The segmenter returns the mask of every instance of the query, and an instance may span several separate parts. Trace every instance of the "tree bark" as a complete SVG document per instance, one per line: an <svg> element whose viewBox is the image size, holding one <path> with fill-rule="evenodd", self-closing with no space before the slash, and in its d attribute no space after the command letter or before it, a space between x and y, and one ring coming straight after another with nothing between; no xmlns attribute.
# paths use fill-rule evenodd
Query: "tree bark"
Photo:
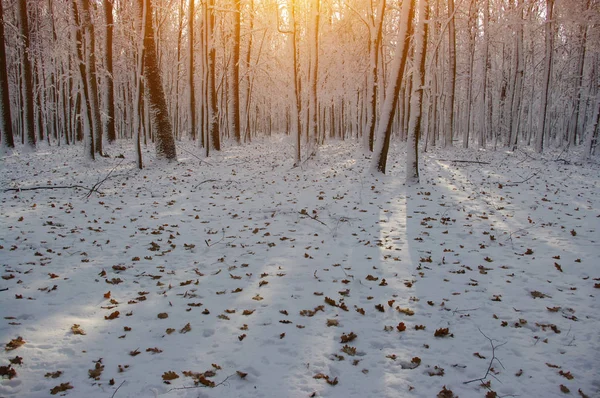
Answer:
<svg viewBox="0 0 600 398"><path fill-rule="evenodd" d="M90 0L81 0L81 20L85 36L85 48L86 60L85 64L89 93L89 102L92 117L91 124L91 130L94 137L94 148L96 153L101 155L103 154L102 139L102 130L98 94L98 87L96 67L95 44L95 35L90 12Z"/></svg>
<svg viewBox="0 0 600 398"><path fill-rule="evenodd" d="M6 65L5 34L4 33L4 15L1 0L0 3L0 98L0 128L2 131L2 145L7 148L15 148L13 133L9 91L8 76L8 71Z"/></svg>
<svg viewBox="0 0 600 398"><path fill-rule="evenodd" d="M152 21L153 9L151 0L139 0L145 2L144 29L143 33L144 41L144 52L143 57L145 81L145 92L148 103L151 125L155 135L156 141L156 152L157 158L162 158L172 161L177 159L175 143L167 106L158 63L156 47L154 36L154 29Z"/></svg>
<svg viewBox="0 0 600 398"><path fill-rule="evenodd" d="M106 24L105 60L106 76L106 96L105 100L106 112L106 119L105 124L106 136L110 144L116 140L115 121L114 90L113 67L113 0L103 0Z"/></svg>
<svg viewBox="0 0 600 398"><path fill-rule="evenodd" d="M553 18L554 0L546 0L545 40L545 55L543 76L542 83L542 92L540 108L538 129L536 137L535 146L536 151L539 153L543 152L545 131L547 126L548 108L548 102L553 56L554 29Z"/></svg>
<svg viewBox="0 0 600 398"><path fill-rule="evenodd" d="M190 127L190 131L192 139L196 139L197 133L196 108L195 93L195 86L194 82L195 68L194 45L194 28L195 6L195 0L189 0L188 21L188 74L189 96L189 107Z"/></svg>
<svg viewBox="0 0 600 398"><path fill-rule="evenodd" d="M22 83L23 97L23 135L27 138L27 143L30 148L35 148L36 144L36 138L34 120L34 107L33 80L29 30L27 4L27 0L17 0L16 3L19 26L19 33L23 42L22 62L23 68Z"/></svg>
<svg viewBox="0 0 600 398"><path fill-rule="evenodd" d="M209 141L208 145L214 150L221 151L217 102L216 83L216 68L215 25L216 21L215 0L208 0L208 77L209 83L208 81L209 121Z"/></svg>
<svg viewBox="0 0 600 398"><path fill-rule="evenodd" d="M231 127L235 139L238 144L241 144L240 108L240 87L239 83L240 79L240 58L241 36L241 0L234 0L235 5L234 18L233 46L232 61L232 74L230 83L231 87L230 113L231 123Z"/></svg>
<svg viewBox="0 0 600 398"><path fill-rule="evenodd" d="M454 5L454 0L448 0L448 16L449 20L448 27L448 36L449 40L448 55L448 90L446 99L445 114L444 147L453 146L454 126L454 108L456 85L456 37L455 28Z"/></svg>
<svg viewBox="0 0 600 398"><path fill-rule="evenodd" d="M418 22L415 31L414 58L413 62L415 65L412 77L411 110L409 118L409 123L407 143L406 174L406 182L412 184L419 183L419 171L418 148L419 139L421 132L422 105L425 69L427 28L425 22L429 19L428 16L429 7L428 0L419 0L418 5Z"/></svg>
<svg viewBox="0 0 600 398"><path fill-rule="evenodd" d="M386 94L380 115L380 121L377 130L377 140L373 158L373 166L378 172L385 173L392 131L392 125L401 87L408 54L409 42L408 32L412 23L414 6L412 1L404 1L402 6L399 24L399 30L394 60L391 66L389 84L386 88Z"/></svg>

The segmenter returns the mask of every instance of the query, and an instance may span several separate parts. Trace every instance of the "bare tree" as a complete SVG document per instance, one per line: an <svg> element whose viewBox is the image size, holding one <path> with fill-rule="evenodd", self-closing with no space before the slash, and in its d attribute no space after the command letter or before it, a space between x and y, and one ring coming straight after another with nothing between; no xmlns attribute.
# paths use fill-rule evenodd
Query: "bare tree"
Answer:
<svg viewBox="0 0 600 398"><path fill-rule="evenodd" d="M553 59L554 35L553 15L554 9L554 0L546 0L545 40L545 54L543 75L542 82L542 92L539 117L539 121L535 144L536 151L540 153L543 151L544 141L544 137L547 125L549 88L550 88L551 72Z"/></svg>
<svg viewBox="0 0 600 398"><path fill-rule="evenodd" d="M1 0L0 2L0 102L0 128L2 131L2 146L9 148L13 148L15 147L13 134L9 92L8 75L6 64L5 37L4 30L4 15Z"/></svg>
<svg viewBox="0 0 600 398"><path fill-rule="evenodd" d="M386 88L386 96L380 114L380 120L377 131L377 139L373 159L373 168L382 173L386 172L387 157L389 150L394 114L397 107L399 95L401 89L404 72L408 55L409 43L408 33L411 29L414 9L413 1L405 1L402 5L401 13L399 22L397 42L394 59L391 67L389 84Z"/></svg>
<svg viewBox="0 0 600 398"><path fill-rule="evenodd" d="M145 84L145 90L152 126L156 139L156 153L158 158L163 158L169 160L177 160L176 148L163 87L158 63L153 24L152 21L153 9L151 0L139 0L144 3L143 5L145 13L143 26L144 48L143 57Z"/></svg>
<svg viewBox="0 0 600 398"><path fill-rule="evenodd" d="M114 87L113 68L113 0L103 0L105 15L106 28L105 31L105 53L106 83L105 101L106 111L105 128L108 141L110 144L116 140L115 121Z"/></svg>
<svg viewBox="0 0 600 398"><path fill-rule="evenodd" d="M452 146L452 144L454 133L454 108L456 85L456 41L455 18L454 0L448 0L448 16L449 20L448 25L448 36L449 40L448 53L448 68L447 87L445 111L445 121L444 142L443 140L444 147Z"/></svg>
<svg viewBox="0 0 600 398"><path fill-rule="evenodd" d="M29 147L35 148L36 144L36 138L34 120L34 103L32 64L31 60L29 27L28 20L28 11L27 0L17 0L16 3L19 26L19 32L23 45L23 61L22 59L23 74L21 83L23 95L23 134L26 136Z"/></svg>
<svg viewBox="0 0 600 398"><path fill-rule="evenodd" d="M418 5L418 21L415 30L414 58L413 60L414 64L412 76L411 109L409 120L406 165L406 179L407 183L419 183L419 178L418 146L421 126L422 104L425 68L426 50L427 46L425 41L427 36L427 30L425 22L428 20L429 8L428 0L419 0Z"/></svg>
<svg viewBox="0 0 600 398"><path fill-rule="evenodd" d="M194 36L195 1L196 0L189 0L188 21L188 74L189 96L189 112L191 136L194 140L197 135L196 106L195 95L195 90L194 77L195 77Z"/></svg>
<svg viewBox="0 0 600 398"><path fill-rule="evenodd" d="M230 103L231 109L230 107L231 129L233 130L233 134L237 143L241 143L240 109L240 59L241 37L241 0L234 0L235 6L234 14L233 39L232 47L233 45L232 64L232 75L230 81L231 98Z"/></svg>

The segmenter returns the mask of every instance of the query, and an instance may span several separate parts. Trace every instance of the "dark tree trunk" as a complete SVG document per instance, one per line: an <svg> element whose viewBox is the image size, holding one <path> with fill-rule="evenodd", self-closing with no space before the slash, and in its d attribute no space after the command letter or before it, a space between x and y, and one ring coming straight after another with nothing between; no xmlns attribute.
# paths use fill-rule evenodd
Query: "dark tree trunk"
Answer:
<svg viewBox="0 0 600 398"><path fill-rule="evenodd" d="M0 0L0 98L0 127L2 130L2 143L4 147L14 148L14 140L12 126L12 121L10 107L10 103L8 79L8 72L6 66L5 38L4 33L4 21L2 3Z"/></svg>

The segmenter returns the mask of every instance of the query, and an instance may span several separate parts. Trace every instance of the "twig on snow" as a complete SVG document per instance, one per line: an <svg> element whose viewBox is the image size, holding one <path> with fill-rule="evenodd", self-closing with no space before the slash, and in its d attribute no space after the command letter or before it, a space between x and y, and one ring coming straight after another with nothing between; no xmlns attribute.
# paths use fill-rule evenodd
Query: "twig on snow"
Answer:
<svg viewBox="0 0 600 398"><path fill-rule="evenodd" d="M508 343L506 342L499 345L494 345L493 340L483 333L480 328L478 328L479 332L489 341L492 348L492 357L489 364L485 374L483 377L463 382L463 384L468 384L477 381L481 382L483 384L485 380L490 374L494 360L498 362L503 369L504 367L500 360L496 357L495 352L496 349ZM499 381L493 374L490 375Z"/></svg>
<svg viewBox="0 0 600 398"><path fill-rule="evenodd" d="M111 396L111 398L114 398L116 394L121 387L125 382L125 381L124 379L113 393Z"/></svg>
<svg viewBox="0 0 600 398"><path fill-rule="evenodd" d="M107 180L108 180L111 175L117 167L119 167L124 160L124 157L119 163L112 168L106 176L105 178L93 185L86 196L86 198L89 198L94 191L99 193L98 188Z"/></svg>
<svg viewBox="0 0 600 398"><path fill-rule="evenodd" d="M299 211L301 212L297 212L301 215L306 216L318 222L327 227L329 227L324 222L318 219L316 215L314 216L312 216L305 211Z"/></svg>
<svg viewBox="0 0 600 398"><path fill-rule="evenodd" d="M512 186L516 186L520 184L524 183L528 181L534 177L539 173L535 172L527 178L521 181L511 183L507 183L503 185L508 187Z"/></svg>
<svg viewBox="0 0 600 398"><path fill-rule="evenodd" d="M466 163L483 164L490 164L490 162L479 161L465 160L446 159L436 159L434 160L441 161L446 161L460 163Z"/></svg>
<svg viewBox="0 0 600 398"><path fill-rule="evenodd" d="M195 186L194 185L194 189L198 188L201 185L205 183L212 182L216 182L219 180L213 179L208 179L206 180L205 180L199 183Z"/></svg>
<svg viewBox="0 0 600 398"><path fill-rule="evenodd" d="M199 157L191 152L187 150L181 146L178 146L178 149L183 150L181 151L185 152L190 155L197 159L202 163L206 163L207 165L212 166L212 164L204 160L203 160Z"/></svg>
<svg viewBox="0 0 600 398"><path fill-rule="evenodd" d="M93 187L91 188L79 185L72 185L70 186L44 186L25 188L8 188L3 191L4 192L8 192L13 191L17 192L26 191L40 190L47 189L82 189L87 190L93 192L94 188ZM96 191L100 193L100 192L96 190Z"/></svg>
<svg viewBox="0 0 600 398"><path fill-rule="evenodd" d="M457 313L472 311L478 310L480 308L472 308L470 309L466 309L462 310L456 309L453 311L453 315L455 315Z"/></svg>
<svg viewBox="0 0 600 398"><path fill-rule="evenodd" d="M213 386L209 386L201 384L200 385L192 386L188 386L173 388L167 391L167 393L178 390L186 390L200 388L215 388L220 386L226 383L228 379L229 379L237 374L238 373L235 373L228 376L223 380L217 384Z"/></svg>

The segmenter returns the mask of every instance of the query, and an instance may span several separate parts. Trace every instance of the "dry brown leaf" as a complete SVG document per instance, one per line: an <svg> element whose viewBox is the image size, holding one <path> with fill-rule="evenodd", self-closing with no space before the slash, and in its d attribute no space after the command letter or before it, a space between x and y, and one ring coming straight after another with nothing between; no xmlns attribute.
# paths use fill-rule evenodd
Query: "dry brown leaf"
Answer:
<svg viewBox="0 0 600 398"><path fill-rule="evenodd" d="M158 319L164 319L168 318L168 313L159 313L157 316Z"/></svg>
<svg viewBox="0 0 600 398"><path fill-rule="evenodd" d="M6 366L0 366L0 379L7 378L11 380L17 376L16 370L12 368L12 365L8 365Z"/></svg>
<svg viewBox="0 0 600 398"><path fill-rule="evenodd" d="M190 323L188 323L178 332L184 334L190 332L192 329Z"/></svg>
<svg viewBox="0 0 600 398"><path fill-rule="evenodd" d="M167 371L169 372L165 372L162 376L163 381L170 381L179 378L179 376L176 372L172 371Z"/></svg>
<svg viewBox="0 0 600 398"><path fill-rule="evenodd" d="M64 392L70 389L73 389L73 386L71 386L70 382L66 382L68 383L61 383L60 385L56 386L50 390L51 395L55 395L61 392Z"/></svg>
<svg viewBox="0 0 600 398"><path fill-rule="evenodd" d="M120 313L119 311L116 311L112 313L108 316L104 316L105 320L113 320L119 317Z"/></svg>
<svg viewBox="0 0 600 398"><path fill-rule="evenodd" d="M353 332L348 333L350 334L342 334L341 339L341 343L347 343L352 341L358 336Z"/></svg>
<svg viewBox="0 0 600 398"><path fill-rule="evenodd" d="M79 324L75 324L71 327L71 331L76 335L86 335L86 332L82 329L81 329Z"/></svg>
<svg viewBox="0 0 600 398"><path fill-rule="evenodd" d="M12 340L8 343L6 344L5 349L7 351L15 350L25 344L27 342L20 336L16 337L18 338Z"/></svg>
<svg viewBox="0 0 600 398"><path fill-rule="evenodd" d="M237 372L236 370L236 374L241 378L244 379L248 374L249 373L242 372L238 370Z"/></svg>

